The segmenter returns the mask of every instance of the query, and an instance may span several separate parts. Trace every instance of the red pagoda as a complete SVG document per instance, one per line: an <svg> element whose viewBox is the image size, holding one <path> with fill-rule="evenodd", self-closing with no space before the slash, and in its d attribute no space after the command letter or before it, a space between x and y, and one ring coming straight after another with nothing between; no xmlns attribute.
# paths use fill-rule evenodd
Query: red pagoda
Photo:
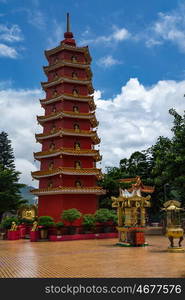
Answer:
<svg viewBox="0 0 185 300"><path fill-rule="evenodd" d="M67 32L64 33L64 39L58 47L45 51L45 55L48 61L48 66L44 67L44 71L49 81L40 83L46 94L46 98L41 100L41 104L45 111L44 116L37 116L37 120L43 128L43 133L36 135L36 140L42 144L42 151L34 154L34 158L40 161L40 170L32 173L33 178L39 180L39 188L32 191L32 193L38 196L38 212L39 216L44 215L52 216L56 221L60 219L62 211L71 208L76 208L83 213L95 213L98 203L98 196L105 193L101 187L97 186L97 179L102 178L101 170L96 168L96 162L102 160L98 150L95 150L95 145L99 144L100 140L95 129L99 125L94 112L96 108L92 95L94 91L92 84L92 75L90 67L91 59L89 52L88 47L77 47L73 35L70 31L69 14L67 14Z"/></svg>

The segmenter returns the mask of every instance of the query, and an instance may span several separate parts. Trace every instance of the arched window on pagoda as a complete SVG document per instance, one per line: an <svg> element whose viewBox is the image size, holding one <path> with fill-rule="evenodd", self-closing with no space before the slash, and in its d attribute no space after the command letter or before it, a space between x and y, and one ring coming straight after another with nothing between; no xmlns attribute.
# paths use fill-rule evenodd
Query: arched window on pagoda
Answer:
<svg viewBox="0 0 185 300"><path fill-rule="evenodd" d="M53 77L54 79L58 79L58 73L56 72L54 72Z"/></svg>
<svg viewBox="0 0 185 300"><path fill-rule="evenodd" d="M58 62L58 56L55 56L53 60L55 64L56 63Z"/></svg>
<svg viewBox="0 0 185 300"><path fill-rule="evenodd" d="M55 123L52 123L50 132L53 133L55 132L56 128L56 127Z"/></svg>
<svg viewBox="0 0 185 300"><path fill-rule="evenodd" d="M73 112L78 113L79 111L79 110L78 106L73 106Z"/></svg>
<svg viewBox="0 0 185 300"><path fill-rule="evenodd" d="M75 72L72 72L72 78L74 79L78 79L78 77L77 72L73 71Z"/></svg>
<svg viewBox="0 0 185 300"><path fill-rule="evenodd" d="M75 142L74 146L75 150L80 150L81 148L80 147L80 143L79 142Z"/></svg>
<svg viewBox="0 0 185 300"><path fill-rule="evenodd" d="M54 166L54 162L52 160L49 164L49 170L53 170Z"/></svg>
<svg viewBox="0 0 185 300"><path fill-rule="evenodd" d="M81 162L79 161L75 161L75 169L81 169Z"/></svg>
<svg viewBox="0 0 185 300"><path fill-rule="evenodd" d="M78 181L75 181L75 187L80 188L82 187L82 184L80 180L76 180Z"/></svg>
<svg viewBox="0 0 185 300"><path fill-rule="evenodd" d="M54 104L52 107L52 113L55 113L56 111L56 106Z"/></svg>
<svg viewBox="0 0 185 300"><path fill-rule="evenodd" d="M79 132L80 131L80 127L79 124L74 124L74 126L73 127L76 132Z"/></svg>
<svg viewBox="0 0 185 300"><path fill-rule="evenodd" d="M53 96L57 96L58 94L57 89L54 89L52 94Z"/></svg>
<svg viewBox="0 0 185 300"><path fill-rule="evenodd" d="M76 63L77 61L77 57L75 56L71 56L71 62Z"/></svg>
<svg viewBox="0 0 185 300"><path fill-rule="evenodd" d="M49 180L48 182L48 186L47 184L48 188L52 188L53 187L53 183L52 180Z"/></svg>
<svg viewBox="0 0 185 300"><path fill-rule="evenodd" d="M50 152L51 151L55 149L55 144L52 142L49 147Z"/></svg>
<svg viewBox="0 0 185 300"><path fill-rule="evenodd" d="M78 96L78 90L77 89L73 89L72 94L73 92L73 96Z"/></svg>

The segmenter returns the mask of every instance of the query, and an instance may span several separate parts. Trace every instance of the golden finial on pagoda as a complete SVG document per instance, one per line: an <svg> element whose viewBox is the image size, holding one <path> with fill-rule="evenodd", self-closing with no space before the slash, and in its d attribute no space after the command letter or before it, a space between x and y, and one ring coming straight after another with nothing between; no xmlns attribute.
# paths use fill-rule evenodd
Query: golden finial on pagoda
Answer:
<svg viewBox="0 0 185 300"><path fill-rule="evenodd" d="M70 32L70 17L68 12L67 15L67 32Z"/></svg>

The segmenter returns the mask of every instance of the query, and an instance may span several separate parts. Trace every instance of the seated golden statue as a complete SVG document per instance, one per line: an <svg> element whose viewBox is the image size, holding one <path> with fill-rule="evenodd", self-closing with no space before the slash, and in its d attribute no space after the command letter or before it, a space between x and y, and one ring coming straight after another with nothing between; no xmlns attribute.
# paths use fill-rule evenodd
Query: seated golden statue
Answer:
<svg viewBox="0 0 185 300"><path fill-rule="evenodd" d="M31 230L32 231L36 231L38 228L37 229L38 225L37 221L35 221L33 222L33 226Z"/></svg>
<svg viewBox="0 0 185 300"><path fill-rule="evenodd" d="M76 96L78 96L78 92L75 88L73 91L73 95Z"/></svg>
<svg viewBox="0 0 185 300"><path fill-rule="evenodd" d="M73 112L78 113L79 113L79 110L77 106L74 106L73 108Z"/></svg>
<svg viewBox="0 0 185 300"><path fill-rule="evenodd" d="M74 79L78 79L77 73L75 72L72 73L72 78Z"/></svg>
<svg viewBox="0 0 185 300"><path fill-rule="evenodd" d="M77 169L81 169L81 165L80 161L76 161L75 164L75 168Z"/></svg>
<svg viewBox="0 0 185 300"><path fill-rule="evenodd" d="M81 148L80 147L80 143L75 143L75 150L80 150Z"/></svg>
<svg viewBox="0 0 185 300"><path fill-rule="evenodd" d="M54 166L54 163L52 162L50 162L49 166L49 170L52 170Z"/></svg>
<svg viewBox="0 0 185 300"><path fill-rule="evenodd" d="M10 231L16 231L17 230L17 226L16 222L13 221L11 225L11 227Z"/></svg>
<svg viewBox="0 0 185 300"><path fill-rule="evenodd" d="M75 182L75 186L78 188L81 188L82 186L81 182L79 180Z"/></svg>
<svg viewBox="0 0 185 300"><path fill-rule="evenodd" d="M71 59L72 62L77 62L77 58L74 56L72 56Z"/></svg>
<svg viewBox="0 0 185 300"><path fill-rule="evenodd" d="M58 94L57 90L54 90L53 92L53 96L57 96Z"/></svg>
<svg viewBox="0 0 185 300"><path fill-rule="evenodd" d="M74 126L74 130L77 132L81 131L80 130L80 128L78 124L75 124Z"/></svg>
<svg viewBox="0 0 185 300"><path fill-rule="evenodd" d="M53 143L51 143L49 149L51 151L55 149L55 144Z"/></svg>

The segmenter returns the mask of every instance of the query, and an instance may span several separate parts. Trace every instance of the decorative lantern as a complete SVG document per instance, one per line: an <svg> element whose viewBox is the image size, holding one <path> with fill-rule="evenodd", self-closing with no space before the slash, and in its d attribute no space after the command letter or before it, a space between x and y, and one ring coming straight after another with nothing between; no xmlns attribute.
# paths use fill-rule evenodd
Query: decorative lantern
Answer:
<svg viewBox="0 0 185 300"><path fill-rule="evenodd" d="M162 210L166 212L165 219L166 226L165 235L169 238L170 244L170 245L168 249L169 252L184 252L184 249L183 249L181 244L183 239L184 231L181 224L181 212L185 210L179 206L181 206L181 203L178 201L174 200L170 200L164 203L164 207ZM179 239L178 246L179 247L174 246L174 239Z"/></svg>

